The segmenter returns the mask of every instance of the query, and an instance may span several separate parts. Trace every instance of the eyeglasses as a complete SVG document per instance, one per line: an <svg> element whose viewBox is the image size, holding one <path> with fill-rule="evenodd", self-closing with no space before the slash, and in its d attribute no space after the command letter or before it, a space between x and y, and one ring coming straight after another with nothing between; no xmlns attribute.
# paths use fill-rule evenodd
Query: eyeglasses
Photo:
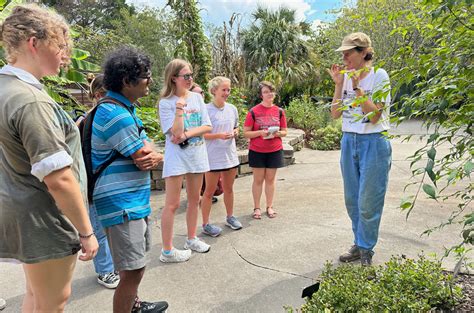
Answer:
<svg viewBox="0 0 474 313"><path fill-rule="evenodd" d="M193 73L187 73L189 74L180 75L176 75L176 77L183 77L183 79L187 81L191 79L193 79Z"/></svg>
<svg viewBox="0 0 474 313"><path fill-rule="evenodd" d="M151 74L146 75L137 77L140 79L144 79L147 80L147 84L151 84L150 83L152 79L152 78Z"/></svg>
<svg viewBox="0 0 474 313"><path fill-rule="evenodd" d="M63 52L64 52L67 46L66 44L58 44L58 47L59 51L55 54L58 55Z"/></svg>

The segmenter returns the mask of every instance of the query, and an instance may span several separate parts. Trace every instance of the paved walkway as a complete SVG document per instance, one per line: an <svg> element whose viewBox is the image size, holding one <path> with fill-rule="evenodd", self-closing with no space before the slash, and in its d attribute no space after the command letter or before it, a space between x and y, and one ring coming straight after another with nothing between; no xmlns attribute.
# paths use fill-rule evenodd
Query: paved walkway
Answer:
<svg viewBox="0 0 474 313"><path fill-rule="evenodd" d="M240 177L235 184L236 202L236 214L245 226L241 231L233 231L224 226L225 210L221 196L218 203L213 205L212 220L225 228L223 234L217 238L204 237L213 246L208 254L195 254L191 260L183 264L163 264L158 259L161 247L161 235L159 227L159 217L165 199L161 192L153 193L153 246L148 267L140 288L140 296L146 300L166 299L170 304L169 312L283 312L285 305L299 306L304 302L300 297L302 289L311 284L322 270L326 260L337 262L337 256L351 245L352 237L349 220L345 212L338 151L316 151L305 149L295 153L296 163L290 167L279 170L275 206L279 213L276 219L253 220L250 215L253 206L251 194L252 176ZM419 236L429 226L434 226L449 215L451 207L420 198L419 204L407 221L398 208L403 188L411 176L406 158L420 146L418 142L403 143L398 138L392 141L393 151L393 163L379 241L373 261L377 264L385 262L394 254L402 254L415 258L419 252L442 254L444 246L449 246L460 240L456 228L448 228L441 233L437 232L428 237ZM111 312L113 291L107 290L96 284L92 263L78 262L73 284L73 295L67 307L66 312ZM19 312L24 290L23 276L20 266L0 263L0 296L7 299L8 305L4 312ZM175 229L175 246L183 247L186 231L184 201L176 216ZM418 123L409 123L394 132L403 133L424 133ZM453 268L454 260L447 260L444 266Z"/></svg>

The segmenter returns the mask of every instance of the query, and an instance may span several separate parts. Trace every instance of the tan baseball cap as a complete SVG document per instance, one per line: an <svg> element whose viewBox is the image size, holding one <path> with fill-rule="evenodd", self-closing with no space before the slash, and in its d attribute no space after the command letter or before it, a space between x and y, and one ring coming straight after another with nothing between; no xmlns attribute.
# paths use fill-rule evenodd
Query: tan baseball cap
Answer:
<svg viewBox="0 0 474 313"><path fill-rule="evenodd" d="M341 45L336 51L343 51L352 49L356 47L367 48L367 47L371 47L372 45L370 38L364 33L360 32L355 32L357 33L352 33L344 37L344 38Z"/></svg>

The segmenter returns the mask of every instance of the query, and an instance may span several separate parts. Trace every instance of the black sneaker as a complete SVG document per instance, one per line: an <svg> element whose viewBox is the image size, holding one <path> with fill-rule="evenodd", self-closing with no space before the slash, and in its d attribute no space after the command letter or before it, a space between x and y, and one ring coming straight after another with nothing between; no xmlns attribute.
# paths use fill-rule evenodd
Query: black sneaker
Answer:
<svg viewBox="0 0 474 313"><path fill-rule="evenodd" d="M168 303L166 301L152 302L141 301L137 299L134 306L133 307L131 312L134 313L158 313L165 312L168 307Z"/></svg>
<svg viewBox="0 0 474 313"><path fill-rule="evenodd" d="M367 267L372 265L372 257L374 254L374 252L370 250L367 250L361 249L360 255L361 265Z"/></svg>
<svg viewBox="0 0 474 313"><path fill-rule="evenodd" d="M354 261L360 259L361 255L359 248L355 245L353 245L347 252L339 256L339 259L340 261L345 263Z"/></svg>

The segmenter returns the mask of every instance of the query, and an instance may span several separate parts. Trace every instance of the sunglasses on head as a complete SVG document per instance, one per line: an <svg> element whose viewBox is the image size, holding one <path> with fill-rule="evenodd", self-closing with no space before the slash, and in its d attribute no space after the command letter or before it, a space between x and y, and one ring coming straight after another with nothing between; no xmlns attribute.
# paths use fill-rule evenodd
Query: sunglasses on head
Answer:
<svg viewBox="0 0 474 313"><path fill-rule="evenodd" d="M189 73L189 74L180 75L176 75L176 77L183 77L183 79L187 81L193 78L193 73Z"/></svg>

